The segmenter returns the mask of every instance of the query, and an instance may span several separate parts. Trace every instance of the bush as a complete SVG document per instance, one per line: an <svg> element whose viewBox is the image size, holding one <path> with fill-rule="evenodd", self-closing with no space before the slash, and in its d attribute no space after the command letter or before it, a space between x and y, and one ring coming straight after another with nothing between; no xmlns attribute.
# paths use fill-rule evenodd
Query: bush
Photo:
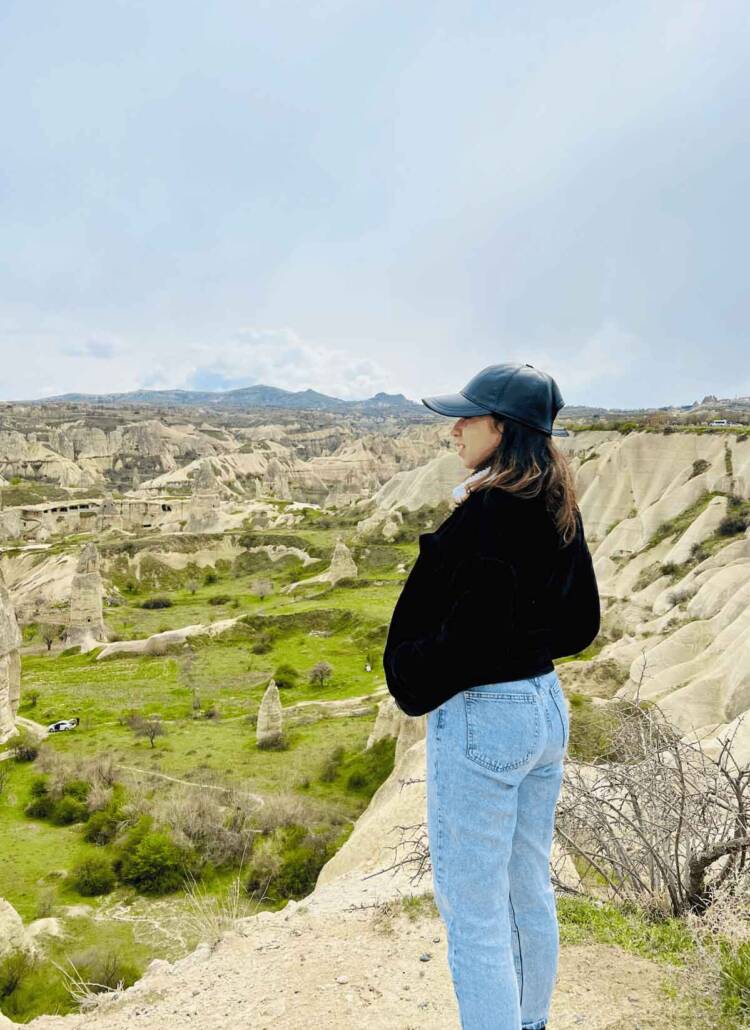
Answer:
<svg viewBox="0 0 750 1030"><path fill-rule="evenodd" d="M46 819L50 817L55 804L53 800L48 794L38 796L34 797L24 810L26 815L31 818Z"/></svg>
<svg viewBox="0 0 750 1030"><path fill-rule="evenodd" d="M80 978L92 993L100 993L118 988L121 984L124 989L131 986L142 976L142 971L135 965L122 958L113 950L104 951L94 947L68 957Z"/></svg>
<svg viewBox="0 0 750 1030"><path fill-rule="evenodd" d="M231 599L230 595L224 594L218 594L209 598L208 602L210 605L217 606L223 605L228 603Z"/></svg>
<svg viewBox="0 0 750 1030"><path fill-rule="evenodd" d="M293 688L297 686L300 674L295 667L287 663L283 663L277 667L273 674L273 678L277 685L280 689L289 688Z"/></svg>
<svg viewBox="0 0 750 1030"><path fill-rule="evenodd" d="M390 774L394 764L396 740L392 737L383 737L377 741L368 749L353 757L348 766L349 771L346 781L346 789L352 792L361 793L371 796Z"/></svg>
<svg viewBox="0 0 750 1030"><path fill-rule="evenodd" d="M319 776L320 782L334 782L337 777L344 757L345 751L343 746L339 745L334 748L325 761L321 769Z"/></svg>
<svg viewBox="0 0 750 1030"><path fill-rule="evenodd" d="M7 999L15 992L22 982L34 969L35 961L32 955L24 950L16 950L4 956L0 961L0 1000Z"/></svg>
<svg viewBox="0 0 750 1030"><path fill-rule="evenodd" d="M251 649L253 653L258 655L265 654L272 650L273 646L273 638L271 634L267 632L261 632L258 636Z"/></svg>
<svg viewBox="0 0 750 1030"><path fill-rule="evenodd" d="M154 597L146 600L139 605L143 609L151 610L156 609L163 609L173 606L173 601L167 597Z"/></svg>
<svg viewBox="0 0 750 1030"><path fill-rule="evenodd" d="M178 889L182 884L187 872L193 872L195 863L192 854L185 849L179 847L167 832L150 830L147 823L141 822L129 835L115 862L115 870L122 881L147 894L164 894Z"/></svg>
<svg viewBox="0 0 750 1030"><path fill-rule="evenodd" d="M245 886L247 893L263 890L267 899L273 902L304 897L314 889L320 870L336 850L330 831L316 833L298 824L292 824L279 830L254 852Z"/></svg>
<svg viewBox="0 0 750 1030"><path fill-rule="evenodd" d="M83 896L92 897L109 893L115 887L115 876L110 859L102 855L94 855L85 859L73 868L71 876L71 882L75 890Z"/></svg>
<svg viewBox="0 0 750 1030"><path fill-rule="evenodd" d="M65 783L62 789L63 796L68 796L80 801L86 801L88 797L90 789L90 784L84 780L72 780Z"/></svg>
<svg viewBox="0 0 750 1030"><path fill-rule="evenodd" d="M594 705L588 696L573 692L569 695L570 709L570 726L569 753L571 757L584 762L594 762L604 759L613 758L614 736L618 724L615 712L605 706Z"/></svg>
<svg viewBox="0 0 750 1030"><path fill-rule="evenodd" d="M121 787L116 786L113 791L112 797L105 807L93 813L87 822L83 832L84 839L90 843L103 845L111 843L115 838L123 819L123 814L121 808L124 798L124 792Z"/></svg>
<svg viewBox="0 0 750 1030"><path fill-rule="evenodd" d="M50 821L56 825L69 825L76 822L83 822L87 820L89 816L87 805L82 801L68 795L65 795L54 803L50 815Z"/></svg>
<svg viewBox="0 0 750 1030"><path fill-rule="evenodd" d="M741 513L728 513L721 520L717 528L718 534L722 536L733 536L744 532L748 525L748 517Z"/></svg>
<svg viewBox="0 0 750 1030"><path fill-rule="evenodd" d="M218 582L218 576L216 572L210 569L205 575L203 581L205 585L212 585Z"/></svg>
<svg viewBox="0 0 750 1030"><path fill-rule="evenodd" d="M24 729L19 731L18 736L12 739L12 753L13 757L16 762L29 762L33 761L37 758L39 751L39 746L37 740L33 737Z"/></svg>

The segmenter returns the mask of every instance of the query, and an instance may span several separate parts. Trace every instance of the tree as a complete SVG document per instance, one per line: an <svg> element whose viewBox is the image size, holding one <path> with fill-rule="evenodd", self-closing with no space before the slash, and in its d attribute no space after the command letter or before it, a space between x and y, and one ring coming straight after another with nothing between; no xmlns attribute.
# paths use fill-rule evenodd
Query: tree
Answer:
<svg viewBox="0 0 750 1030"><path fill-rule="evenodd" d="M188 580L186 585L188 590L191 595L195 595L197 590L198 586L196 579L192 578Z"/></svg>
<svg viewBox="0 0 750 1030"><path fill-rule="evenodd" d="M273 584L267 579L260 579L253 582L252 589L253 593L261 600L262 600L273 592Z"/></svg>
<svg viewBox="0 0 750 1030"><path fill-rule="evenodd" d="M151 748L155 748L155 738L167 735L162 721L158 716L154 716L146 718L141 716L135 716L130 721L130 726L136 737L148 738Z"/></svg>
<svg viewBox="0 0 750 1030"><path fill-rule="evenodd" d="M50 651L55 640L59 638L60 632L60 627L45 623L39 626L39 633L41 638L47 646L47 651Z"/></svg>
<svg viewBox="0 0 750 1030"><path fill-rule="evenodd" d="M24 692L24 696L28 703L31 708L35 707L38 701L40 696L40 692L36 689L32 689Z"/></svg>
<svg viewBox="0 0 750 1030"><path fill-rule="evenodd" d="M327 661L320 661L309 672L308 677L310 684L323 687L333 674L333 668Z"/></svg>

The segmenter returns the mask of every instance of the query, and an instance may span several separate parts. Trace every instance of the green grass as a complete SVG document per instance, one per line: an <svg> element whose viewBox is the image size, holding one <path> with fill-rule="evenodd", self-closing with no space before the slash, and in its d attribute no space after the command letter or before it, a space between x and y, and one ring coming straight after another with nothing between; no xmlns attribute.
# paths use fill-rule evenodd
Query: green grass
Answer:
<svg viewBox="0 0 750 1030"><path fill-rule="evenodd" d="M561 945L584 944L594 943L618 946L631 953L649 959L681 966L688 962L694 950L692 938L684 923L677 919L649 920L645 913L635 908L607 903L600 904L586 899L561 897L557 901L557 907Z"/></svg>

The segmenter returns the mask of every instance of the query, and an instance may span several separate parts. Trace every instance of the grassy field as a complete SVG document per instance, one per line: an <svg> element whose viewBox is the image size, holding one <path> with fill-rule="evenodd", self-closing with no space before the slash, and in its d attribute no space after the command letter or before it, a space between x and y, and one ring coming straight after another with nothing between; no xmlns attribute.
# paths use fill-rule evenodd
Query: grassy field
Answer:
<svg viewBox="0 0 750 1030"><path fill-rule="evenodd" d="M381 656L388 620L405 575L416 553L416 544L351 546L361 577L334 588L318 584L287 594L282 587L326 569L339 534L349 539L350 527L320 528L314 524L295 534L267 531L243 539L248 546L277 541L323 556L321 561L306 568L295 558L272 563L266 555L242 551L232 563L222 559L210 568L171 569L158 562L158 552L206 548L206 539L147 539L123 548L103 546L104 579L119 590L120 603L105 607L106 628L113 639L136 639L167 629L231 618L240 620L231 630L215 637L205 633L163 655L98 657L100 649L88 653L42 652L33 626L26 627L27 652L22 655L22 714L43 724L75 715L82 721L76 730L47 738L44 769L50 768L49 753L77 766L107 756L128 793L157 807L170 798L213 791L212 798L223 799L230 788L273 807L275 798L298 796L308 819L343 841L374 790L392 767L392 746L369 771L360 764L376 713L286 726L284 750L257 748L254 722L267 682L281 663L298 670L297 683L281 691L283 707L302 700L329 700L369 694L383 682ZM117 856L116 842L103 848L84 839L85 822L63 825L24 814L40 772L40 762L6 762L0 801L0 850L14 860L0 864L0 890L27 923L50 914L61 919L66 937L45 944L46 961L25 973L16 989L4 994L0 968L0 1008L13 1018L26 1020L44 1011L70 1011L74 1006L60 973L53 964L72 956L86 965L92 954L111 955L116 966L136 977L152 957L174 958L194 947L199 935L191 926L189 897L182 889L154 898L122 884L103 897L83 897L73 888L71 873L82 860L104 853ZM204 865L201 889L220 899L239 870L233 863ZM160 718L165 733L151 744L135 734L126 721L131 714ZM297 844L284 844L282 815L278 830L268 829L268 843L290 861L309 862ZM322 660L334 670L324 687L310 685L307 673ZM168 597L169 606L151 611L141 606L153 596ZM140 550L144 579L134 579L132 559ZM260 579L270 582L270 594L260 598L255 589ZM245 896L244 905L258 907L257 898ZM67 545L76 549L83 541L75 537Z"/></svg>

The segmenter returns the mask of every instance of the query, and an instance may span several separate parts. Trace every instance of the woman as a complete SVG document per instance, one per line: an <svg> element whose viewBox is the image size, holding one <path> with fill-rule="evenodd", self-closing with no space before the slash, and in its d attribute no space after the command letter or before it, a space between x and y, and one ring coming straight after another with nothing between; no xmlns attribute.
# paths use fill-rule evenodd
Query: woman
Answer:
<svg viewBox="0 0 750 1030"><path fill-rule="evenodd" d="M559 934L549 865L555 814L569 732L568 711L552 659L582 651L598 634L600 615L597 585L567 462L551 440L553 420L564 403L554 379L529 365L503 364L484 369L458 394L423 399L423 403L438 413L457 418L452 430L461 462L474 473L453 492L458 505L436 531L419 535L419 554L394 609L383 659L388 686L400 709L412 716L427 714L427 816L435 898L447 930L448 956L463 1030L544 1030L557 970Z"/></svg>

